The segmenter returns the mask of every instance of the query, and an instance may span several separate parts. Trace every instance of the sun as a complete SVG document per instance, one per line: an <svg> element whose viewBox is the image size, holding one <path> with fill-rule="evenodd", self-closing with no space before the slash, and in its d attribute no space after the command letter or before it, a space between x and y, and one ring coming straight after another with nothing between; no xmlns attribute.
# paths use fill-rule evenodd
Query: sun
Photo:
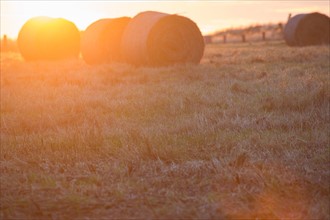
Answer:
<svg viewBox="0 0 330 220"><path fill-rule="evenodd" d="M29 7L27 7L27 13L31 14L31 16L35 15L38 16L42 15L43 16L47 16L56 18L59 17L65 18L72 21L77 24L76 25L81 27L86 25L89 21L89 18L90 12L87 12L87 10L81 7L82 6L78 3L73 1L37 1L29 3Z"/></svg>
<svg viewBox="0 0 330 220"><path fill-rule="evenodd" d="M6 30L9 30L10 33L5 33L7 34L17 36L19 30L24 24L28 20L33 17L45 16L55 18L64 18L71 21L76 24L79 30L84 30L89 24L98 19L104 15L95 12L88 7L88 1L83 2L77 1L55 1L1 1L1 12L6 13L6 20L1 19L1 25L4 25Z"/></svg>

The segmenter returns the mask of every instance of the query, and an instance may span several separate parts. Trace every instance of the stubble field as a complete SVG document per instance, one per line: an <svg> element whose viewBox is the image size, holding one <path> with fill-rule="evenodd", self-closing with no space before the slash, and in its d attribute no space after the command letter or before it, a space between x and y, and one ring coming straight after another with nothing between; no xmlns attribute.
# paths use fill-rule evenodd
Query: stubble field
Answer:
<svg viewBox="0 0 330 220"><path fill-rule="evenodd" d="M1 53L1 132L0 179L1 183L0 218L7 219L185 219L330 219L330 146L329 142L330 120L329 110L330 98L330 55L329 46L316 46L300 48L290 48L280 41L276 42L245 44L208 45L200 65L182 65L158 68L135 67L124 64L89 66L80 59L60 62L24 62L18 53Z"/></svg>

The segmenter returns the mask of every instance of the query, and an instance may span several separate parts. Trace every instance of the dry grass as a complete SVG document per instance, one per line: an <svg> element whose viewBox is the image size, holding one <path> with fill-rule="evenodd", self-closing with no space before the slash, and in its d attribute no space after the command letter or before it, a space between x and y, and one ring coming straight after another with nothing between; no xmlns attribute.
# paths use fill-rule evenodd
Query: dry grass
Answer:
<svg viewBox="0 0 330 220"><path fill-rule="evenodd" d="M265 219L330 219L330 213L329 103L330 99L329 82L329 47L288 48L282 41L274 43L209 45L201 65L197 66L188 65L159 68L136 68L122 64L105 65L90 67L81 60L25 63L17 53L1 53L1 145L0 164L1 196L0 219L98 219L155 218L160 219L187 218L240 219L244 218Z"/></svg>

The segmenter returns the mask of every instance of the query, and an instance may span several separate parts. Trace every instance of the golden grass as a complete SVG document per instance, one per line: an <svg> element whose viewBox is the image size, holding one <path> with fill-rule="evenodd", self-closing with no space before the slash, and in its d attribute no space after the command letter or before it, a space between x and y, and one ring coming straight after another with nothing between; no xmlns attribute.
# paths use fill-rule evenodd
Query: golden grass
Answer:
<svg viewBox="0 0 330 220"><path fill-rule="evenodd" d="M158 68L136 68L123 64L115 64L92 67L79 60L24 63L17 53L1 53L1 132L0 177L1 183L0 218L51 219L171 218L256 219L329 219L330 178L329 171L329 103L330 99L329 82L329 47L323 46L299 48L289 48L282 41L273 43L208 45L201 65L182 65Z"/></svg>

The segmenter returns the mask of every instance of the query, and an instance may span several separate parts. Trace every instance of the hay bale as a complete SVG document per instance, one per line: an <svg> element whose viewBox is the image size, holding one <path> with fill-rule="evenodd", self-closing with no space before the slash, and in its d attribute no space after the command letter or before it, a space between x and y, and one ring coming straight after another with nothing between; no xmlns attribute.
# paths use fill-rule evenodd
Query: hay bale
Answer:
<svg viewBox="0 0 330 220"><path fill-rule="evenodd" d="M199 29L195 23L186 17L151 11L147 11L138 14L128 24L124 32L122 40L122 52L127 62L137 65L161 66L182 63L199 63L203 55L205 46L203 37Z"/></svg>
<svg viewBox="0 0 330 220"><path fill-rule="evenodd" d="M289 46L306 46L311 45L330 44L330 18L326 15L315 12L316 13L304 14L299 14L289 19L289 20L284 29L284 38L286 42Z"/></svg>
<svg viewBox="0 0 330 220"><path fill-rule="evenodd" d="M29 61L36 60L54 60L78 57L80 49L80 33L75 24L65 19L61 18L39 17L35 17L28 20L22 27L20 31L17 39L19 50L25 60Z"/></svg>
<svg viewBox="0 0 330 220"><path fill-rule="evenodd" d="M81 51L83 59L89 64L93 65L94 64L109 63L113 61L122 61L121 50L120 45L122 37L123 32L131 18L127 17L120 17L122 18L108 19L102 19L95 22L88 26L84 32L82 36L81 45Z"/></svg>
<svg viewBox="0 0 330 220"><path fill-rule="evenodd" d="M32 18L25 23L20 30L17 40L18 45L21 55L27 60L35 60L40 59L41 55L40 49L38 49L39 45L39 44L36 43L40 36L38 34L38 30L49 21L50 17L34 17L36 18Z"/></svg>

